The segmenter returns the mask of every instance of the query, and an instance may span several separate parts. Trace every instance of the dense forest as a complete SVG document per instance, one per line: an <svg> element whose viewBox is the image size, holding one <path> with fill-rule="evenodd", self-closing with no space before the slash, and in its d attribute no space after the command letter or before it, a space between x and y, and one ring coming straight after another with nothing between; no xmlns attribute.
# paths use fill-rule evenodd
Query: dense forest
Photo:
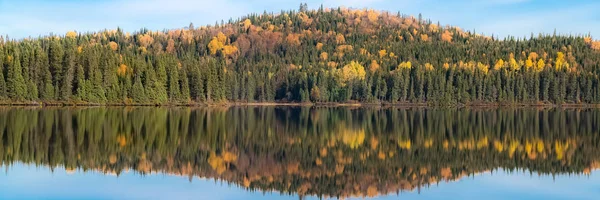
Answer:
<svg viewBox="0 0 600 200"><path fill-rule="evenodd" d="M185 107L69 108L26 108L0 107L0 165L7 168L16 163L48 167L53 170L82 171L95 171L118 175L130 170L139 174L158 173L188 177L193 181L194 177L214 179L251 190L276 191L287 194L310 195L329 197L376 196L414 190L441 182L457 180L480 173L499 170L511 172L525 170L533 174L556 175L586 175L600 167L600 123L600 111L596 109L521 108L517 109L427 109L421 108L399 109L284 107L189 108Z"/></svg>
<svg viewBox="0 0 600 200"><path fill-rule="evenodd" d="M532 35L528 38L507 37L502 39L481 35L452 26L444 26L422 18L366 9L322 8L310 11L304 3L299 10L274 13L253 14L234 20L198 27L191 24L187 28L159 31L141 30L132 34L119 29L85 33L69 32L65 34L21 39L0 38L0 102L9 103L26 102L98 104L184 104L240 102L321 102L408 103L448 104L600 104L600 43L585 35L570 36L551 34Z"/></svg>

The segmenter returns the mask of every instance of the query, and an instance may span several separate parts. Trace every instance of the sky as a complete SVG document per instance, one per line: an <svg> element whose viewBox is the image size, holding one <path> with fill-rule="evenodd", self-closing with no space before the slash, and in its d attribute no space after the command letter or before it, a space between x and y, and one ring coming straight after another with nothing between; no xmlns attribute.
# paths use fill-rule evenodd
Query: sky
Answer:
<svg viewBox="0 0 600 200"><path fill-rule="evenodd" d="M307 3L310 9L321 6L333 8L340 6L355 8L369 8L416 16L420 14L425 18L444 25L448 24L487 35L494 35L502 38L508 36L522 37L540 33L551 34L555 31L561 34L586 35L590 34L595 38L600 39L600 1L594 0L429 0L252 0L0 0L0 35L7 35L11 38L21 38L43 36L53 33L61 35L71 30L86 32L120 28L130 32L146 28L153 30L160 30L187 27L191 22L196 26L214 24L218 21L239 18L249 13L278 12L282 10L298 9L301 3Z"/></svg>

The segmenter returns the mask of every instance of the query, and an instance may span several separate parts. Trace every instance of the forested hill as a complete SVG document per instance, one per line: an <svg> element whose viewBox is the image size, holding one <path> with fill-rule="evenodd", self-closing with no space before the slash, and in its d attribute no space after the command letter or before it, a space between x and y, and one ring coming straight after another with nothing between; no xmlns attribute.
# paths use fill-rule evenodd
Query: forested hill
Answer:
<svg viewBox="0 0 600 200"><path fill-rule="evenodd" d="M279 14L254 14L238 19L209 26L195 27L157 32L143 29L132 34L117 30L108 30L95 33L68 32L64 35L14 40L0 37L0 102L47 102L121 104L181 104L215 102L367 102L450 104L511 103L537 104L588 103L600 103L599 75L600 71L600 43L587 36L541 35L528 38L513 38L499 39L480 35L454 27L440 25L424 19L387 12L341 8L308 10L304 4L298 11L286 11Z"/></svg>

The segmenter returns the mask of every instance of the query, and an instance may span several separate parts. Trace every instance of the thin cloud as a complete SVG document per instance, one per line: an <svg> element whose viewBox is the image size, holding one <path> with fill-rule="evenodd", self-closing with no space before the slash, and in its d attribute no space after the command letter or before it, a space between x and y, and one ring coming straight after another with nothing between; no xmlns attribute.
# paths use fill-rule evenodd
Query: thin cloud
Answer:
<svg viewBox="0 0 600 200"><path fill-rule="evenodd" d="M282 10L297 9L299 4L307 2L310 8L316 8L321 5L328 7L344 6L358 8L371 8L412 15L422 14L433 21L461 27L466 30L475 30L489 35L493 34L502 37L510 35L519 36L527 36L531 33L552 33L556 27L558 33L586 34L590 32L600 38L600 15L593 9L600 7L600 3L587 1L567 2L560 2L538 6L539 1L529 0L489 0L485 1L465 0L453 1L415 0L255 0L115 0L89 1L4 1L0 0L0 34L18 38L42 35L52 33L62 34L70 30L76 30L80 32L95 31L120 27L127 31L134 31L144 27L153 30L159 30L184 27L191 22L197 25L213 24L218 21L238 18L250 13L277 12Z"/></svg>

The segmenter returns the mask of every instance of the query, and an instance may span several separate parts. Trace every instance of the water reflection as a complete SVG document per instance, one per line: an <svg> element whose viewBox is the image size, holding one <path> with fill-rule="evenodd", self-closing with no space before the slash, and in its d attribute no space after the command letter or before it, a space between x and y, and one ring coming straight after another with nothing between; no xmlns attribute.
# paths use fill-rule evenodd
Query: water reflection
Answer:
<svg viewBox="0 0 600 200"><path fill-rule="evenodd" d="M436 109L413 108L409 109L272 107L228 108L0 108L0 157L4 166L18 163L55 168L64 168L68 171L92 171L121 176L130 168L135 175L161 174L216 179L253 191L272 191L303 196L332 197L371 197L415 190L502 168L508 172L525 169L536 175L585 175L600 166L599 131L600 111L592 109Z"/></svg>

